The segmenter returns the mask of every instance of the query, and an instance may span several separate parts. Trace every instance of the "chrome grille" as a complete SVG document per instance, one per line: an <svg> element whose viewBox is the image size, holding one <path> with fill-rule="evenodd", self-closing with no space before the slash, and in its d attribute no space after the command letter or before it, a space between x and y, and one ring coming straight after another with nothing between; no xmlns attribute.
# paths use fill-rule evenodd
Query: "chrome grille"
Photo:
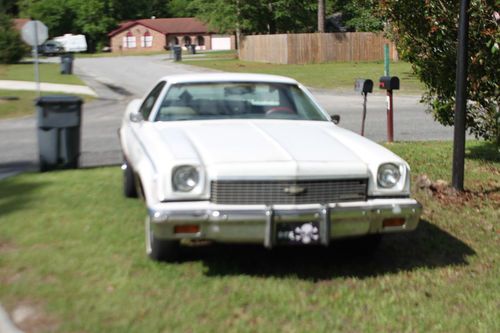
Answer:
<svg viewBox="0 0 500 333"><path fill-rule="evenodd" d="M211 202L220 204L304 204L341 202L366 200L368 179L350 179L346 180L340 180L278 181L211 181Z"/></svg>

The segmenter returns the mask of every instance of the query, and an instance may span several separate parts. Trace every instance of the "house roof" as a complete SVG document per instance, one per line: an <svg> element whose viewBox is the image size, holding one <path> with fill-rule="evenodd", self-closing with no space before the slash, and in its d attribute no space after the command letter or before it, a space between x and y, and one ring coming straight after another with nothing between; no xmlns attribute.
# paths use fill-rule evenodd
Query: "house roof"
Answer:
<svg viewBox="0 0 500 333"><path fill-rule="evenodd" d="M15 29L19 31L21 31L23 27L26 23L30 21L30 19L24 18L17 18L13 20Z"/></svg>
<svg viewBox="0 0 500 333"><path fill-rule="evenodd" d="M119 27L108 34L109 38L117 34L136 25L141 25L164 34L182 34L205 33L209 32L208 26L195 18L158 18L154 19L143 19L125 22L121 23Z"/></svg>

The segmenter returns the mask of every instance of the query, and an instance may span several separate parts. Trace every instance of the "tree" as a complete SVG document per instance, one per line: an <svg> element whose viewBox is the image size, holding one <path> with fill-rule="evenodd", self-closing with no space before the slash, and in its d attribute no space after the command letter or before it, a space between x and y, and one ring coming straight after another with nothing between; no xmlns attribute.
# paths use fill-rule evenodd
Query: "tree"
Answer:
<svg viewBox="0 0 500 333"><path fill-rule="evenodd" d="M441 124L451 126L454 122L455 90L459 2L455 0L408 0L404 1L386 0L381 3L382 14L388 19L388 31L396 43L403 59L412 63L415 72L427 88L423 98L433 115ZM495 0L472 0L470 7L469 48L469 68L467 88L469 102L466 123L469 132L478 138L493 139L496 134L495 114L499 104L500 60L499 43L500 45L499 19L495 11Z"/></svg>
<svg viewBox="0 0 500 333"><path fill-rule="evenodd" d="M325 0L318 0L317 10L318 24L318 32L321 33L325 32Z"/></svg>
<svg viewBox="0 0 500 333"><path fill-rule="evenodd" d="M43 22L48 28L50 36L59 36L68 33L75 33L76 31L74 23L75 15L74 8L68 1L62 0L45 0L43 1L38 1L22 2L22 7L21 15L25 17L29 17Z"/></svg>
<svg viewBox="0 0 500 333"><path fill-rule="evenodd" d="M211 1L203 0L192 0L191 7L199 18L208 24L213 29L219 32L235 32L238 26L242 33L252 34L253 33L276 33L299 32L310 32L315 31L317 5L308 0L258 0L254 1L250 0L215 0Z"/></svg>
<svg viewBox="0 0 500 333"><path fill-rule="evenodd" d="M8 15L12 16L16 16L18 13L19 12L18 1L14 0L0 0L0 8L1 12L5 13Z"/></svg>
<svg viewBox="0 0 500 333"><path fill-rule="evenodd" d="M342 10L345 14L345 23L348 29L351 29L357 31L369 31L373 32L382 31L384 26L381 18L377 15L378 13L377 11L379 0L351 0L346 3Z"/></svg>
<svg viewBox="0 0 500 333"><path fill-rule="evenodd" d="M378 13L379 13L379 5L380 0L327 0L326 5L326 14L329 15L336 13L342 13L342 22L348 31L370 31L375 32L382 31L384 26L384 22Z"/></svg>
<svg viewBox="0 0 500 333"><path fill-rule="evenodd" d="M194 8L187 1L183 0L170 0L168 3L168 10L169 14L173 17L191 17L196 15Z"/></svg>
<svg viewBox="0 0 500 333"><path fill-rule="evenodd" d="M0 63L5 64L18 62L25 54L27 51L24 42L22 42L19 34L14 28L11 18L2 12L0 12Z"/></svg>
<svg viewBox="0 0 500 333"><path fill-rule="evenodd" d="M112 8L109 3L101 0L72 0L72 5L75 9L76 17L74 23L78 31L86 35L87 39L87 42L90 52L100 48L103 44L107 42L107 33L111 31L116 25L116 19L112 18L113 14Z"/></svg>

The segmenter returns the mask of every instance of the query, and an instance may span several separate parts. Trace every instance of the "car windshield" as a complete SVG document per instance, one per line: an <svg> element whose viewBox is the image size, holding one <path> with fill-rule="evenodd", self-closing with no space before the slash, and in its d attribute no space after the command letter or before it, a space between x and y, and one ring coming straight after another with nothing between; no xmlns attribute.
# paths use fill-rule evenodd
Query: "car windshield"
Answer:
<svg viewBox="0 0 500 333"><path fill-rule="evenodd" d="M276 119L307 120L324 121L328 120L325 116L311 100L297 85L276 83L234 82L216 83L190 83L176 84L171 86L160 106L155 119L157 121L199 120L218 119Z"/></svg>

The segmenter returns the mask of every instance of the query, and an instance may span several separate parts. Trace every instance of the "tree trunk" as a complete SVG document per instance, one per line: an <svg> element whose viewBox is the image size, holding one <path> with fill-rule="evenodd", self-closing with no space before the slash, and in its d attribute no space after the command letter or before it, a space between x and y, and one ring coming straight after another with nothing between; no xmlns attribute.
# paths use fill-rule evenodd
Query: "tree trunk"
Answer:
<svg viewBox="0 0 500 333"><path fill-rule="evenodd" d="M318 32L323 33L325 32L325 0L318 0Z"/></svg>

